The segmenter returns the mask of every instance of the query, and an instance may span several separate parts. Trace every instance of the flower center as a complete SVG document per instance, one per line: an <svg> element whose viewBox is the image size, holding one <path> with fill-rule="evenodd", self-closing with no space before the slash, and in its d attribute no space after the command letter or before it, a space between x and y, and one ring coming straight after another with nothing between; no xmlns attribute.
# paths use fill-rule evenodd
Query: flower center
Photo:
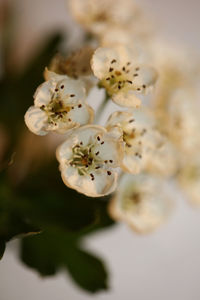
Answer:
<svg viewBox="0 0 200 300"><path fill-rule="evenodd" d="M90 175L92 181L96 179L93 173L91 173L92 171L100 169L106 169L106 172L109 177L113 173L108 169L110 164L114 164L112 159L106 160L103 161L99 156L100 156L100 151L102 150L95 150L96 142L94 141L87 145L88 146L83 146L83 142L79 142L79 144L76 144L72 149L72 158L68 161L69 165L77 169L79 175ZM96 139L99 144L99 145L103 145L104 143L103 139L102 141L99 135L98 137L97 135Z"/></svg>
<svg viewBox="0 0 200 300"><path fill-rule="evenodd" d="M130 69L131 62L127 62L123 65L121 69L118 67L116 67L117 60L113 59L110 63L109 69L106 78L102 80L102 84L108 91L111 94L115 93L122 89L125 90L129 90L131 89L136 90L139 92L147 87L144 85L141 87L137 87L137 89L134 85L134 78L138 77L139 76L138 72L140 71L140 67L135 67L132 71L132 68Z"/></svg>

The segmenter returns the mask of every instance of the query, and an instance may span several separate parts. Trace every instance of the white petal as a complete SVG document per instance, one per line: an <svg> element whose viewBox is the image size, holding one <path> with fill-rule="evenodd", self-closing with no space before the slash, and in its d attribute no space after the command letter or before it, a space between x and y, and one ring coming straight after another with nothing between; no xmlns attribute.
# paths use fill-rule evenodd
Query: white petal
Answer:
<svg viewBox="0 0 200 300"><path fill-rule="evenodd" d="M84 103L83 103L76 106L75 105L73 110L72 108L68 114L68 117L74 122L80 125L85 125L91 123L93 123L92 122L94 118L94 112L92 108L88 105Z"/></svg>
<svg viewBox="0 0 200 300"><path fill-rule="evenodd" d="M58 92L62 100L65 104L71 103L72 104L76 104L78 101L83 100L81 101L85 100L86 94L86 92L84 84L81 80L72 79L66 76L65 75L66 78L61 80L58 82L57 83Z"/></svg>
<svg viewBox="0 0 200 300"><path fill-rule="evenodd" d="M76 137L78 141L83 143L83 146L87 145L95 140L96 142L96 136L100 134L101 135L105 133L106 133L106 129L101 126L95 125L85 125L87 126L83 126L78 129L74 130L74 131L71 136L72 138L75 137Z"/></svg>
<svg viewBox="0 0 200 300"><path fill-rule="evenodd" d="M45 112L38 108L33 106L31 106L27 111L24 118L25 118L25 122L30 131L38 135L45 135L48 133L45 131L48 118Z"/></svg>
<svg viewBox="0 0 200 300"><path fill-rule="evenodd" d="M125 152L123 161L121 166L124 171L133 174L137 174L143 170L144 168L144 158L139 158L139 157L134 155L134 153L132 153L132 155Z"/></svg>
<svg viewBox="0 0 200 300"><path fill-rule="evenodd" d="M141 100L136 96L134 91L130 90L126 91L121 91L117 93L112 95L112 100L117 104L120 106L124 107L137 108L141 105Z"/></svg>
<svg viewBox="0 0 200 300"><path fill-rule="evenodd" d="M100 197L109 194L115 190L116 186L117 178L117 173L113 171L111 175L107 175L107 172L104 170L93 172L94 178L94 180L91 180L91 176L89 174L80 176L78 173L77 169L76 169L72 167L68 166L66 167L61 169L61 175L64 182L67 186L76 190L79 192L84 194L90 197Z"/></svg>
<svg viewBox="0 0 200 300"><path fill-rule="evenodd" d="M133 72L138 74L138 76L134 77L133 81L134 87L135 89L140 88L142 89L143 86L146 86L146 88L151 87L154 85L157 79L158 75L154 68L149 66L144 65L140 65L139 67L139 71L137 71ZM135 66L136 68L138 67L136 66Z"/></svg>
<svg viewBox="0 0 200 300"><path fill-rule="evenodd" d="M117 220L121 220L127 222L134 231L141 233L146 233L151 232L158 227L165 221L172 209L172 194L169 190L168 184L163 180L159 177L155 177L150 175L140 174L142 175L124 175L119 185L117 193L115 197L112 201L110 208L110 212L112 217Z"/></svg>
<svg viewBox="0 0 200 300"><path fill-rule="evenodd" d="M52 98L52 95L55 88L55 83L52 82L52 81L48 81L43 83L36 89L35 95L34 93L34 103L36 107L41 107L43 105L48 105Z"/></svg>
<svg viewBox="0 0 200 300"><path fill-rule="evenodd" d="M118 64L119 62L119 56L118 52L116 48L98 48L94 53L94 54L91 61L91 66L94 73L97 78L101 79L105 78L105 77L108 72L110 65L110 64L113 60L113 59L117 61Z"/></svg>
<svg viewBox="0 0 200 300"><path fill-rule="evenodd" d="M58 160L61 164L64 163L64 165L67 161L67 160L71 159L72 155L72 150L73 146L75 146L78 142L78 141L77 137L72 134L72 132L70 132L67 137L66 141L59 146L56 151L56 156Z"/></svg>
<svg viewBox="0 0 200 300"><path fill-rule="evenodd" d="M111 139L109 135L102 135L104 136L99 135L99 140L95 145L95 147L91 150L93 151L95 157L95 153L99 153L98 154L96 157L101 161L106 162L105 164L113 167L117 167L123 158L123 145L121 140L118 141L115 139ZM117 141L117 145L116 144Z"/></svg>

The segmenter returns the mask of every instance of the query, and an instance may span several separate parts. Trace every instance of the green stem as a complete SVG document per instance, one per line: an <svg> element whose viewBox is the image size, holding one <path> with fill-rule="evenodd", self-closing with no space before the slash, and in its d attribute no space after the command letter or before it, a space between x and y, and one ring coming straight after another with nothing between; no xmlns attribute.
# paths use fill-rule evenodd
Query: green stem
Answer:
<svg viewBox="0 0 200 300"><path fill-rule="evenodd" d="M110 97L105 90L105 95L104 99L100 105L96 113L95 119L95 123L97 123L99 120L101 116L102 112L103 112Z"/></svg>

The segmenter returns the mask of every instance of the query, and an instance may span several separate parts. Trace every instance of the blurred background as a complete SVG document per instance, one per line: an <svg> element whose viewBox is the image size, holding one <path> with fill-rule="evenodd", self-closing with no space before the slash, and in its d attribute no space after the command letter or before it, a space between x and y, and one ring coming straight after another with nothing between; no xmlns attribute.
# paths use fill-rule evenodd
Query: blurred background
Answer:
<svg viewBox="0 0 200 300"><path fill-rule="evenodd" d="M84 248L89 250L103 258L110 273L109 290L92 295L77 287L65 272L61 272L54 277L43 278L33 271L24 266L18 259L16 252L18 245L16 240L9 243L5 254L0 264L0 300L41 300L46 298L50 300L86 300L95 298L101 300L119 300L123 298L127 300L144 300L148 299L157 300L179 299L186 300L200 300L200 287L199 283L200 271L200 261L199 257L200 249L200 210L189 206L179 193L176 197L176 209L169 221L156 232L147 236L139 236L132 232L124 225L118 225L86 238L84 242ZM9 68L23 70L27 62L37 51L38 47L44 43L53 33L61 32L64 36L68 36L72 48L81 34L81 30L75 24L67 10L66 0L9 0L5 1L0 0L0 4L9 3L14 7L13 21L16 32L14 44ZM200 4L199 0L171 0L167 1L151 0L140 0L140 4L153 22L157 30L170 41L175 41L187 47L200 51L200 22L199 18ZM0 23L3 22L3 14L1 14ZM1 136L1 144L3 139Z"/></svg>

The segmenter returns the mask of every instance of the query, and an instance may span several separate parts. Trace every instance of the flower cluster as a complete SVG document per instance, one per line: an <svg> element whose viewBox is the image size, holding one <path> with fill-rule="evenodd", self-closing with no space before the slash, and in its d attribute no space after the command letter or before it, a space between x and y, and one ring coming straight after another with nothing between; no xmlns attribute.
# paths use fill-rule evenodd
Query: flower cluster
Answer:
<svg viewBox="0 0 200 300"><path fill-rule="evenodd" d="M51 131L64 135L64 142L57 147L56 155L64 184L73 189L90 197L101 197L115 192L109 206L110 215L115 219L127 222L133 230L142 233L150 232L157 228L170 213L172 206L172 196L169 192L168 184L169 178L177 179L180 185L194 203L200 203L199 192L200 166L197 154L200 144L200 139L198 135L200 128L200 122L198 116L198 105L195 101L197 86L195 81L192 81L192 75L198 73L194 63L189 66L185 63L187 59L153 36L150 27L138 7L130 0L123 1L119 0L98 1L94 0L73 0L69 2L72 14L91 36L92 42L88 43L78 50L67 56L57 54L44 72L45 82L38 87L34 96L34 105L29 108L25 115L25 122L30 131L38 135L45 135ZM105 99L102 103L106 104L112 101L119 107L110 113L107 121L102 125L97 124L97 115L101 114L100 108L94 119L95 113L92 107L98 95L94 97L90 105L86 102L96 87L104 91ZM193 160L188 163L186 157L192 155Z"/></svg>

